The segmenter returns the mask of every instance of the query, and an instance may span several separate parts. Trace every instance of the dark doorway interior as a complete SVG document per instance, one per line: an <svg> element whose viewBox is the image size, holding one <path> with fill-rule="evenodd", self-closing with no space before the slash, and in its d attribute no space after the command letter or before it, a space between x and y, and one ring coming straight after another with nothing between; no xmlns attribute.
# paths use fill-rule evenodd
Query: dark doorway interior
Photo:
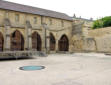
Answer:
<svg viewBox="0 0 111 85"><path fill-rule="evenodd" d="M4 51L3 50L4 41L2 33L0 31L0 52Z"/></svg>
<svg viewBox="0 0 111 85"><path fill-rule="evenodd" d="M50 51L54 51L55 49L55 47L56 43L55 38L51 32L50 34Z"/></svg>
<svg viewBox="0 0 111 85"><path fill-rule="evenodd" d="M60 51L68 51L69 49L69 41L66 35L63 35L60 39L58 44L59 50Z"/></svg>
<svg viewBox="0 0 111 85"><path fill-rule="evenodd" d="M22 34L17 30L13 33L12 32L11 39L11 50L14 51L23 51L24 49L24 39Z"/></svg>
<svg viewBox="0 0 111 85"><path fill-rule="evenodd" d="M40 35L36 32L35 31L32 35L32 47L34 50L41 51L42 44Z"/></svg>

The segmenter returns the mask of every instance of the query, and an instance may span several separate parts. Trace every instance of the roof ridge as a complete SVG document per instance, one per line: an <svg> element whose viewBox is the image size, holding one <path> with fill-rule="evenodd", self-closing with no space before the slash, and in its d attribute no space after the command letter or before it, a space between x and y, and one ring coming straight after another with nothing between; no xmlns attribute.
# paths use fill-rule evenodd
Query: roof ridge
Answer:
<svg viewBox="0 0 111 85"><path fill-rule="evenodd" d="M17 11L30 13L35 14L47 16L51 17L64 19L68 20L72 20L71 16L70 18L66 13L63 13L55 11L45 9L31 6L26 5L13 2L8 1L0 0L1 3L0 8L6 9L9 10ZM14 7L13 8L13 6L14 6Z"/></svg>
<svg viewBox="0 0 111 85"><path fill-rule="evenodd" d="M31 7L36 9L36 8L44 10L50 11L58 13L65 14L67 15L68 14L56 11L46 9L42 8L29 5L22 4L9 1L4 0L0 0L0 1L7 2L15 4L24 6Z"/></svg>

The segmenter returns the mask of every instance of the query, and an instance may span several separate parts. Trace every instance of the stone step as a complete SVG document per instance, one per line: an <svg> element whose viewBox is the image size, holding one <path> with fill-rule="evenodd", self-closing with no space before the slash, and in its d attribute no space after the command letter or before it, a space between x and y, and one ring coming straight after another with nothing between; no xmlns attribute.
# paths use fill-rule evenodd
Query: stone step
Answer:
<svg viewBox="0 0 111 85"><path fill-rule="evenodd" d="M37 51L8 51L6 52L0 52L0 59L14 58L18 59L19 58L33 58L33 56L40 57L46 57L47 55L43 52L39 51L41 52Z"/></svg>

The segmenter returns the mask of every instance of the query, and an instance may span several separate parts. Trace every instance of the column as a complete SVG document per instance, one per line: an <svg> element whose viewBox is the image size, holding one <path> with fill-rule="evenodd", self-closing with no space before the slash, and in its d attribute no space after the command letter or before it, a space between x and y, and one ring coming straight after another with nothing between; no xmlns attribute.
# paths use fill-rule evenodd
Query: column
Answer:
<svg viewBox="0 0 111 85"><path fill-rule="evenodd" d="M32 50L32 32L30 31L32 31L30 27L28 30L28 49L31 50Z"/></svg>
<svg viewBox="0 0 111 85"><path fill-rule="evenodd" d="M50 35L49 30L46 30L46 45L47 53L50 53Z"/></svg>
<svg viewBox="0 0 111 85"><path fill-rule="evenodd" d="M59 40L57 38L56 43L56 54L58 51L58 42Z"/></svg>
<svg viewBox="0 0 111 85"><path fill-rule="evenodd" d="M43 42L43 48L45 51L43 52L50 53L50 38L49 29L47 25L48 24L43 23L45 24L42 24L43 36L43 40L44 44Z"/></svg>
<svg viewBox="0 0 111 85"><path fill-rule="evenodd" d="M28 27L26 25L25 32L25 50L28 50Z"/></svg>
<svg viewBox="0 0 111 85"><path fill-rule="evenodd" d="M46 37L45 39L46 35L46 29L42 27L42 51L45 52L46 52L46 39L45 41Z"/></svg>
<svg viewBox="0 0 111 85"><path fill-rule="evenodd" d="M25 33L26 31L25 35L26 33L25 42L25 49L28 50L32 50L32 27L29 21L26 21L26 24Z"/></svg>
<svg viewBox="0 0 111 85"><path fill-rule="evenodd" d="M5 26L4 32L5 30L4 35L5 33L4 38L4 50L6 51L10 51L11 42L10 39L10 26Z"/></svg>

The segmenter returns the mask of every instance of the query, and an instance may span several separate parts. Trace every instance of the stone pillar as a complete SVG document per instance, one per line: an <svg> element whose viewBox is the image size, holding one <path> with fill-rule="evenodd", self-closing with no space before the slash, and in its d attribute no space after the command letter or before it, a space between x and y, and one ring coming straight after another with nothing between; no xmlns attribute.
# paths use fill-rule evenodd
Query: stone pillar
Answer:
<svg viewBox="0 0 111 85"><path fill-rule="evenodd" d="M56 33L56 49L55 47L56 53L59 51L58 43L59 45L59 33Z"/></svg>
<svg viewBox="0 0 111 85"><path fill-rule="evenodd" d="M28 49L31 50L32 50L32 31L29 27L28 32Z"/></svg>
<svg viewBox="0 0 111 85"><path fill-rule="evenodd" d="M47 53L50 53L50 34L49 30L46 30L46 45Z"/></svg>
<svg viewBox="0 0 111 85"><path fill-rule="evenodd" d="M43 43L44 41L43 46L44 52L49 53L50 53L50 36L49 29L47 25L48 24L43 23L45 24L42 24L43 30L42 28L43 32Z"/></svg>
<svg viewBox="0 0 111 85"><path fill-rule="evenodd" d="M4 24L4 50L6 51L10 51L11 44L10 37L11 33L10 35L10 27L11 29L10 25L10 21L7 19L5 19Z"/></svg>
<svg viewBox="0 0 111 85"><path fill-rule="evenodd" d="M57 38L56 43L56 54L59 50L58 45L58 41L59 41Z"/></svg>
<svg viewBox="0 0 111 85"><path fill-rule="evenodd" d="M25 30L26 34L25 32L26 35L25 40L25 50L32 50L32 35L31 37L32 33L32 27L29 21L26 21L26 26Z"/></svg>
<svg viewBox="0 0 111 85"><path fill-rule="evenodd" d="M45 34L46 36L45 32L46 34L45 30L46 32L45 28L42 27L42 51L45 52L46 52L46 47L45 36L46 38Z"/></svg>

